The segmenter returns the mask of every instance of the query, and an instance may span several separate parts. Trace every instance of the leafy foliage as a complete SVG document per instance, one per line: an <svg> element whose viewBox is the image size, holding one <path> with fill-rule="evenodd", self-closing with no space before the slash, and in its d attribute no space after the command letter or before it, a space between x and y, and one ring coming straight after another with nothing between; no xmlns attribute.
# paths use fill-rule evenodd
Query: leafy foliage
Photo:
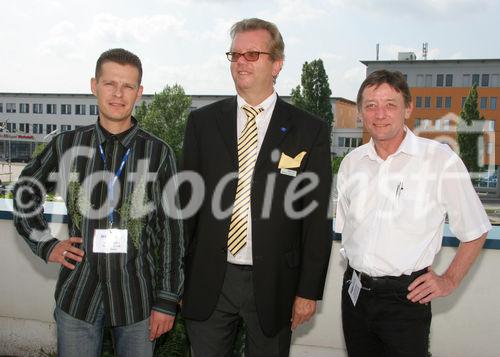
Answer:
<svg viewBox="0 0 500 357"><path fill-rule="evenodd" d="M333 117L331 101L330 97L332 93L329 85L328 78L321 59L317 59L309 63L305 62L303 66L301 78L301 84L294 89L292 89L291 95L293 104L309 112L314 114L327 121L329 127L329 131L331 132Z"/></svg>
<svg viewBox="0 0 500 357"><path fill-rule="evenodd" d="M185 126L191 103L191 98L186 95L182 86L176 84L172 86L167 86L159 93L155 94L151 103L147 105L143 102L136 111L135 116L142 128L165 141L174 151L177 158L179 158L181 153Z"/></svg>
<svg viewBox="0 0 500 357"><path fill-rule="evenodd" d="M332 160L332 167L333 173L334 175L338 173L341 162L345 157L347 154L347 152L340 156L335 156Z"/></svg>
<svg viewBox="0 0 500 357"><path fill-rule="evenodd" d="M460 114L461 119L457 126L457 139L460 151L460 156L462 159L469 172L476 172L479 170L478 159L478 139L481 133L475 132L469 132L473 127L473 123L478 120L484 120L484 117L481 117L478 109L478 97L477 86L473 84L466 99L462 110Z"/></svg>
<svg viewBox="0 0 500 357"><path fill-rule="evenodd" d="M43 151L47 145L46 143L40 143L38 144L37 144L33 152L32 157L33 158L37 157Z"/></svg>

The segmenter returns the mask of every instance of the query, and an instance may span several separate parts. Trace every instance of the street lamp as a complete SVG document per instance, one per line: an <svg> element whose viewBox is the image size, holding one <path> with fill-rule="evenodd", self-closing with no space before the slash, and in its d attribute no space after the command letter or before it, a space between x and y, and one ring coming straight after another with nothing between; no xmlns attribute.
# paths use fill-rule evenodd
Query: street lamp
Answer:
<svg viewBox="0 0 500 357"><path fill-rule="evenodd" d="M7 136L8 140L8 153L9 173L9 182L13 181L12 180L11 158L11 140L10 135ZM12 133L7 129L7 125L9 121L9 119L4 120L6 121L1 125L2 132L7 133Z"/></svg>

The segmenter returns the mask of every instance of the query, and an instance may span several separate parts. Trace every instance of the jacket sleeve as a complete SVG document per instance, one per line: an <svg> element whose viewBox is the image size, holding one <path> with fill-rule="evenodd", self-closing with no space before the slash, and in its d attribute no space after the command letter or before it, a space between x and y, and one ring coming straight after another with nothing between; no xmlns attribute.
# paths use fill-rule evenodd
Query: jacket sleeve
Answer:
<svg viewBox="0 0 500 357"><path fill-rule="evenodd" d="M302 206L306 207L312 204L317 204L316 208L303 219L302 230L302 261L297 296L313 300L318 300L322 298L329 262L332 243L333 229L330 209L332 177L332 171L330 153L330 142L326 122L321 121L319 130L311 150L304 172L311 173L317 176L319 180L318 185L308 194L303 199Z"/></svg>

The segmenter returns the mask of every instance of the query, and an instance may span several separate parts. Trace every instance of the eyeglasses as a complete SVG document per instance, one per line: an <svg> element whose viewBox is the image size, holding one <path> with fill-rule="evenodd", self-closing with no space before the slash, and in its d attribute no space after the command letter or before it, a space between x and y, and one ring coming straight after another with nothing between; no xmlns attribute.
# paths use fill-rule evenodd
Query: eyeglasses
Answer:
<svg viewBox="0 0 500 357"><path fill-rule="evenodd" d="M234 52L226 52L226 55L229 61L233 62L237 62L240 58L242 55L247 61L254 62L252 61L257 61L259 58L260 54L265 54L270 55L272 54L268 52L254 51L248 51L244 53Z"/></svg>

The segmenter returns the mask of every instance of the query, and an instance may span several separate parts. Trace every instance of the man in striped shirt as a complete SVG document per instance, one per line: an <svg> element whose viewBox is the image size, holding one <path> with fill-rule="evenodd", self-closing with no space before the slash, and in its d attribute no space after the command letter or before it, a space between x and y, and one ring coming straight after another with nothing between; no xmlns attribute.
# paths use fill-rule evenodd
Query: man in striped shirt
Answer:
<svg viewBox="0 0 500 357"><path fill-rule="evenodd" d="M183 228L179 215L173 210L176 195L167 191L166 187L174 187L176 170L174 153L166 143L139 128L131 113L143 90L141 85L142 69L140 58L124 49L113 49L103 53L97 61L95 76L91 81L92 92L97 98L100 114L95 124L62 133L54 138L41 153L26 166L15 188L14 221L16 228L35 254L46 261L62 265L55 292L56 306L54 315L57 323L58 351L60 356L100 356L103 326L111 326L115 343L115 350L119 356L153 356L154 339L172 328L183 287ZM60 241L52 236L43 214L42 205L46 192L57 192L64 197L68 211L69 239Z"/></svg>

